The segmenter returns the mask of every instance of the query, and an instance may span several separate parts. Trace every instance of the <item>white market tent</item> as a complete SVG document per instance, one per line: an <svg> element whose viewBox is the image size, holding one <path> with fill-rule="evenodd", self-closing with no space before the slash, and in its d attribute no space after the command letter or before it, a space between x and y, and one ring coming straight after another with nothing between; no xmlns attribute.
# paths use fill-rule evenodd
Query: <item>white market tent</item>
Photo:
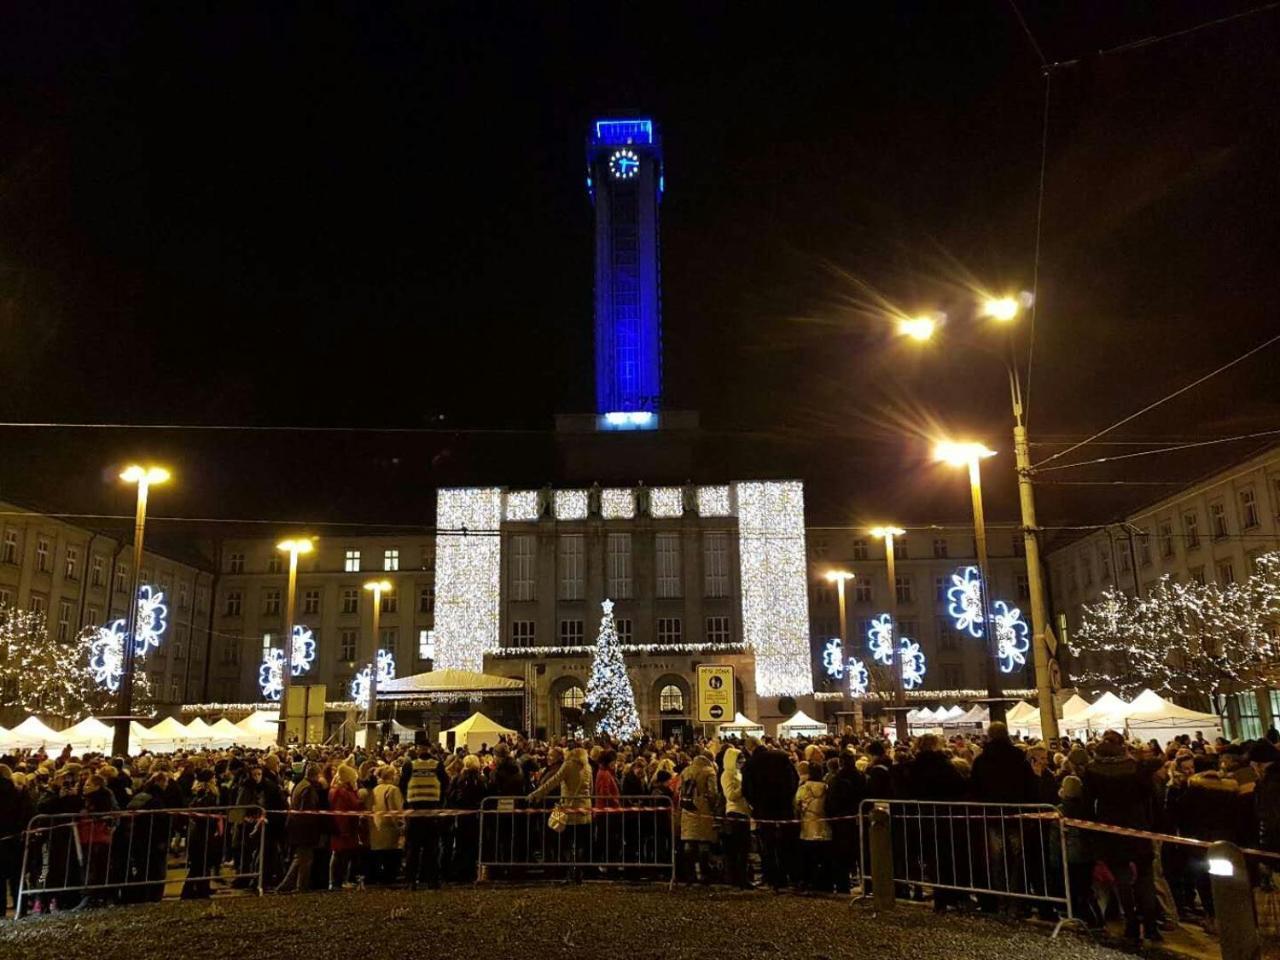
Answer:
<svg viewBox="0 0 1280 960"><path fill-rule="evenodd" d="M502 735L517 736L517 731L505 728L478 711L468 718L449 730L442 731L439 736L439 744L449 750L464 745L469 752L478 752L484 744L492 748ZM449 742L452 733L452 743Z"/></svg>
<svg viewBox="0 0 1280 960"><path fill-rule="evenodd" d="M1076 735L1091 732L1102 732L1108 729L1123 730L1130 705L1110 692L1106 692L1087 708L1071 718L1064 718L1063 726L1069 735Z"/></svg>
<svg viewBox="0 0 1280 960"><path fill-rule="evenodd" d="M401 724L393 718L390 722L390 734L399 738L399 742L403 744L414 742L418 729Z"/></svg>
<svg viewBox="0 0 1280 960"><path fill-rule="evenodd" d="M211 727L201 717L196 717L186 724L187 741L188 745L204 747L209 746L211 737L210 733Z"/></svg>
<svg viewBox="0 0 1280 960"><path fill-rule="evenodd" d="M976 726L984 728L990 723L990 712L988 708L977 703L967 711L958 716L945 721L944 725L948 727L971 727Z"/></svg>
<svg viewBox="0 0 1280 960"><path fill-rule="evenodd" d="M1027 718L1034 715L1038 715L1038 710L1026 701L1018 701L1015 705L1006 711L1006 723L1011 727L1017 724L1023 723Z"/></svg>
<svg viewBox="0 0 1280 960"><path fill-rule="evenodd" d="M822 735L827 733L828 729L826 724L812 719L803 712L798 710L792 717L778 724L777 731L777 736L781 738Z"/></svg>
<svg viewBox="0 0 1280 960"><path fill-rule="evenodd" d="M142 749L154 752L172 752L188 745L190 738L187 728L174 717L166 717L150 728L143 728L137 734L137 742Z"/></svg>
<svg viewBox="0 0 1280 960"><path fill-rule="evenodd" d="M111 726L94 717L90 716L61 732L60 735L65 743L69 744L75 753L91 752L104 753L110 752L113 741L114 731Z"/></svg>
<svg viewBox="0 0 1280 960"><path fill-rule="evenodd" d="M1130 736L1144 740L1155 739L1163 744L1185 733L1203 731L1207 737L1222 736L1222 723L1218 716L1189 709L1166 700L1150 690L1144 690L1130 705L1125 721Z"/></svg>
<svg viewBox="0 0 1280 960"><path fill-rule="evenodd" d="M224 716L208 728L209 744L212 748L219 749L237 745L247 745L247 732L238 727Z"/></svg>
<svg viewBox="0 0 1280 960"><path fill-rule="evenodd" d="M1081 713L1089 708L1089 702L1078 694L1073 694L1068 700L1064 702L1061 708L1061 718L1064 722L1071 721Z"/></svg>
<svg viewBox="0 0 1280 960"><path fill-rule="evenodd" d="M953 705L945 710L939 718L944 722L955 719L963 715L966 711L958 705Z"/></svg>
<svg viewBox="0 0 1280 960"><path fill-rule="evenodd" d="M66 742L62 734L49 728L35 716L29 716L6 734L0 746L11 749L36 749L43 748L54 751L60 751Z"/></svg>
<svg viewBox="0 0 1280 960"><path fill-rule="evenodd" d="M735 736L741 738L752 736L760 737L764 735L764 727L758 723L751 720L739 711L731 721L719 725L717 733L721 736Z"/></svg>
<svg viewBox="0 0 1280 960"><path fill-rule="evenodd" d="M264 748L275 744L277 740L278 718L278 711L256 711L234 724L242 733L243 738L242 745L249 747Z"/></svg>

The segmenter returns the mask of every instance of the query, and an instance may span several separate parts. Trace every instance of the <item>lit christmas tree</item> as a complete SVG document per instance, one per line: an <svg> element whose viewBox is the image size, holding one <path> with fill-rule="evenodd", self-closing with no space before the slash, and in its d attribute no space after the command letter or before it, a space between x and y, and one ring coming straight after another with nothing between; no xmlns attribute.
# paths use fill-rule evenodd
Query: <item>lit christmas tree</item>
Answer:
<svg viewBox="0 0 1280 960"><path fill-rule="evenodd" d="M605 600L602 604L603 614L585 700L585 708L595 720L597 729L603 733L623 739L640 734L640 723L635 704L633 691L626 669L614 621L612 600Z"/></svg>

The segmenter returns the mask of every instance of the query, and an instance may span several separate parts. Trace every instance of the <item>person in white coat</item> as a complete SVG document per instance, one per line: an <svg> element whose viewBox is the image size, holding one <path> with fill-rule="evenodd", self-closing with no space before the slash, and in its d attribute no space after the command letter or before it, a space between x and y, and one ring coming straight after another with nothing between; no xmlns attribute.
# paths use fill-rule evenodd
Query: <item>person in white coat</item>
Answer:
<svg viewBox="0 0 1280 960"><path fill-rule="evenodd" d="M795 812L800 821L801 856L805 888L821 892L830 892L833 888L830 869L831 825L825 815L825 803L827 787L821 775L811 778L808 761L801 761L796 765L801 781L795 796Z"/></svg>
<svg viewBox="0 0 1280 960"><path fill-rule="evenodd" d="M723 770L720 776L721 791L725 802L724 841L725 863L725 880L728 884L742 888L751 888L748 863L751 836L750 827L750 807L743 795L741 769L746 757L737 747L729 747L722 756Z"/></svg>

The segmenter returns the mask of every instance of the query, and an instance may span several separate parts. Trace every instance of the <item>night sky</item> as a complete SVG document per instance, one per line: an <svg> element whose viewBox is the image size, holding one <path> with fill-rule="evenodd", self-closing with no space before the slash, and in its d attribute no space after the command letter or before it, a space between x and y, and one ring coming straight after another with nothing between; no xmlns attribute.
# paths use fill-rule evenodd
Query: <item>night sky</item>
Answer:
<svg viewBox="0 0 1280 960"><path fill-rule="evenodd" d="M667 172L662 228L666 405L698 412L739 476L799 476L810 484L811 523L891 518L907 524L968 518L961 477L928 464L926 436L939 430L974 433L1001 451L988 470L991 519L1015 518L1003 340L969 314L974 292L1031 288L1044 98L1040 61L1009 2L966 3L699 4L8 4L0 50L0 421L431 428L442 433L213 433L0 428L0 495L64 512L127 512L129 504L111 469L133 456L163 457L178 474L156 515L429 523L438 484L553 482L552 416L591 409L592 212L584 187L584 135L593 116L618 112L650 114L663 126ZM1053 69L1030 420L1033 442L1081 438L1280 332L1277 195L1280 10L1121 53L1097 52L1260 5L1239 3L1020 2L1033 35ZM1280 428L1277 346L1108 439L1213 438ZM1100 522L1255 449L1261 440L1055 476L1128 481L1123 487L1045 485L1040 517L1047 525ZM893 339L883 308L948 311L941 342L922 350ZM1017 347L1025 371L1029 340L1024 322Z"/></svg>

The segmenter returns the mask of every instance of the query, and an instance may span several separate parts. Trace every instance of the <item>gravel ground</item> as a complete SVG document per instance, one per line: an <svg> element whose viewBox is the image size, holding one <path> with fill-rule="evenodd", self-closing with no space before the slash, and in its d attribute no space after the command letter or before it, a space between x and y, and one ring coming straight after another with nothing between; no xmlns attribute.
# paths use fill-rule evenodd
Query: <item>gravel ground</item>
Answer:
<svg viewBox="0 0 1280 960"><path fill-rule="evenodd" d="M869 904L849 904L846 900L732 891L587 883L577 887L539 886L459 888L414 893L397 890L229 898L211 902L176 901L0 922L0 957L70 960L176 960L194 956L233 960L323 960L361 956L440 960L500 960L507 957L578 960L601 956L603 940L620 945L626 960L828 960L857 957L878 960L1013 960L1117 960L1125 955L1068 931L1052 942L1047 927L965 916L936 917L926 909L902 905L894 914L873 918Z"/></svg>

